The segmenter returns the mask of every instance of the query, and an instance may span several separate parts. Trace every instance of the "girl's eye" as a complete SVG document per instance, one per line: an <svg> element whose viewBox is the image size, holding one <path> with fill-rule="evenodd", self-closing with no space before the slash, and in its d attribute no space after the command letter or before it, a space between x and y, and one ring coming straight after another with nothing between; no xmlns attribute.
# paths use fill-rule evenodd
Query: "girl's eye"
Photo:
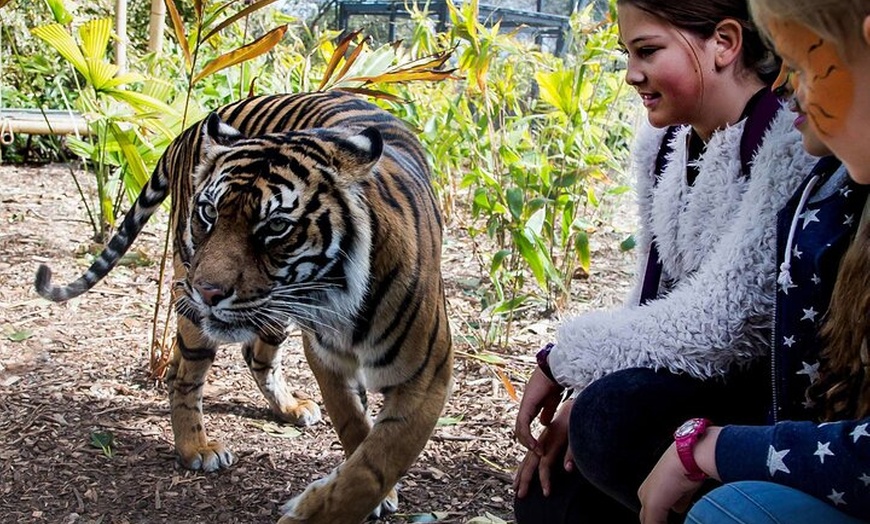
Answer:
<svg viewBox="0 0 870 524"><path fill-rule="evenodd" d="M656 52L659 48L649 47L642 47L636 50L637 57L646 58L650 56Z"/></svg>

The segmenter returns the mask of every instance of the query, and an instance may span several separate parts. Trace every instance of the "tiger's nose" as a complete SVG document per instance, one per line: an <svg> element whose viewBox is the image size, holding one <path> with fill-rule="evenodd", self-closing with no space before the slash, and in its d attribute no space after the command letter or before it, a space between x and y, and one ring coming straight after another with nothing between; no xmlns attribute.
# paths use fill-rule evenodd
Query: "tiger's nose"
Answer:
<svg viewBox="0 0 870 524"><path fill-rule="evenodd" d="M196 290L200 295L205 303L210 306L214 306L226 298L231 294L231 290L225 290L219 286L214 285L207 282L197 284L194 286Z"/></svg>

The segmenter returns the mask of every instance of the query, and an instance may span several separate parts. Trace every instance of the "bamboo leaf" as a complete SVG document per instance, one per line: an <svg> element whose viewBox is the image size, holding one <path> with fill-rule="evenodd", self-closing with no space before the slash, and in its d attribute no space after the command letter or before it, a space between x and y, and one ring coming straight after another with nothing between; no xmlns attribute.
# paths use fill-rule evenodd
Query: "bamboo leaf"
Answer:
<svg viewBox="0 0 870 524"><path fill-rule="evenodd" d="M408 100L393 94L381 91L364 88L350 87L341 87L339 90L389 101L400 103L408 103Z"/></svg>
<svg viewBox="0 0 870 524"><path fill-rule="evenodd" d="M436 423L436 427L442 427L453 426L457 425L462 422L463 416L461 415L457 417L440 417Z"/></svg>
<svg viewBox="0 0 870 524"><path fill-rule="evenodd" d="M201 40L204 42L208 41L210 38L238 20L251 14L273 3L278 0L259 0L224 20L216 27L207 33L205 37Z"/></svg>
<svg viewBox="0 0 870 524"><path fill-rule="evenodd" d="M179 13L175 4L175 0L165 0L165 3L170 14L176 38L181 46L184 55L188 70L192 70L192 59L187 37L180 14Z"/></svg>
<svg viewBox="0 0 870 524"><path fill-rule="evenodd" d="M495 354L486 352L480 353L470 353L463 351L457 350L456 353L459 356L474 359L488 364L499 365L504 365L508 362L502 357Z"/></svg>
<svg viewBox="0 0 870 524"><path fill-rule="evenodd" d="M504 386L506 391L511 399L515 402L519 402L519 399L515 389L511 381L501 369L497 368L496 367L495 371Z"/></svg>
<svg viewBox="0 0 870 524"><path fill-rule="evenodd" d="M210 13L204 13L204 17L202 19L201 27L208 27L212 25L223 13L225 11L241 0L229 0Z"/></svg>
<svg viewBox="0 0 870 524"><path fill-rule="evenodd" d="M126 161L127 167L123 178L124 184L129 194L138 194L145 185L149 178L149 174L141 155L127 133L122 130L114 121L110 126L112 134L119 145L123 156Z"/></svg>
<svg viewBox="0 0 870 524"><path fill-rule="evenodd" d="M284 25L270 31L255 41L251 43L219 56L210 62L194 77L193 82L194 83L216 72L221 70L257 57L273 49L280 42L289 26Z"/></svg>
<svg viewBox="0 0 870 524"><path fill-rule="evenodd" d="M439 68L450 58L457 48L457 46L455 46L451 49L427 56L418 58L403 66L403 69L422 69L426 70Z"/></svg>
<svg viewBox="0 0 870 524"><path fill-rule="evenodd" d="M490 269L490 275L495 275L497 271L501 268L504 260L511 254L510 250L502 249L496 253L493 257Z"/></svg>
<svg viewBox="0 0 870 524"><path fill-rule="evenodd" d="M453 75L455 69L443 71L401 71L366 77L352 78L347 81L364 81L365 84L377 84L398 83L416 81L434 81L432 82L442 81L451 78L455 78Z"/></svg>
<svg viewBox="0 0 870 524"><path fill-rule="evenodd" d="M491 315L500 315L515 311L527 300L528 296L526 295L519 295L507 300L505 300L497 304L491 311Z"/></svg>
<svg viewBox="0 0 870 524"><path fill-rule="evenodd" d="M514 220L519 220L522 214L524 203L524 194L522 189L515 187L507 189L505 196L508 204L508 208Z"/></svg>
<svg viewBox="0 0 870 524"><path fill-rule="evenodd" d="M523 258L525 259L537 282L542 289L546 289L547 284L546 273L540 251L536 243L528 237L535 234L528 230L524 231L514 231L512 234L513 240Z"/></svg>
<svg viewBox="0 0 870 524"><path fill-rule="evenodd" d="M534 212L529 218L525 225L528 230L534 233L535 237L539 237L542 233L546 219L546 210L542 208Z"/></svg>
<svg viewBox="0 0 870 524"><path fill-rule="evenodd" d="M387 72L392 64L397 58L396 52L391 45L384 45L370 53L360 62L358 62L354 68L354 76L358 77L367 78Z"/></svg>
<svg viewBox="0 0 870 524"><path fill-rule="evenodd" d="M47 0L47 3L51 11L55 21L63 25L69 24L73 20L73 16L68 12L64 4L63 0ZM8 0L3 0L0 4L0 8L8 2Z"/></svg>
<svg viewBox="0 0 870 524"><path fill-rule="evenodd" d="M588 273L591 263L591 259L588 234L584 231L579 231L575 239L575 250L578 256L581 267Z"/></svg>
<svg viewBox="0 0 870 524"><path fill-rule="evenodd" d="M364 42L356 46L351 53L345 60L345 62L335 79L336 82L339 82L347 73L357 60L362 52L365 48Z"/></svg>
<svg viewBox="0 0 870 524"><path fill-rule="evenodd" d="M299 437L302 433L296 428L294 426L270 422L255 422L251 424L259 428L266 433L271 436L290 439Z"/></svg>
<svg viewBox="0 0 870 524"><path fill-rule="evenodd" d="M32 337L33 333L28 330L19 330L21 331L16 331L7 335L7 339L13 342L21 342L28 339Z"/></svg>
<svg viewBox="0 0 870 524"><path fill-rule="evenodd" d="M357 30L350 33L343 39L341 40L331 56L323 77L320 84L317 89L318 91L322 89L326 86L339 63L346 53L351 43L361 31Z"/></svg>
<svg viewBox="0 0 870 524"><path fill-rule="evenodd" d="M89 73L88 68L81 50L73 38L64 27L57 23L53 23L31 29L31 33L45 42L61 54L61 56L71 63L75 69L84 76L88 77Z"/></svg>

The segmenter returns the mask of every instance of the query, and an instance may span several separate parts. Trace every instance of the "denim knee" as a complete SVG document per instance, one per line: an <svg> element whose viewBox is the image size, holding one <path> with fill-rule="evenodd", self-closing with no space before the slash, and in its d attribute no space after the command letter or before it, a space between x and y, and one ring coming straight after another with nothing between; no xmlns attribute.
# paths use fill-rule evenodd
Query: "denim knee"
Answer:
<svg viewBox="0 0 870 524"><path fill-rule="evenodd" d="M742 481L723 485L708 493L691 508L685 522L691 524L860 524L862 521L839 511L833 506L822 500L787 486L764 481Z"/></svg>

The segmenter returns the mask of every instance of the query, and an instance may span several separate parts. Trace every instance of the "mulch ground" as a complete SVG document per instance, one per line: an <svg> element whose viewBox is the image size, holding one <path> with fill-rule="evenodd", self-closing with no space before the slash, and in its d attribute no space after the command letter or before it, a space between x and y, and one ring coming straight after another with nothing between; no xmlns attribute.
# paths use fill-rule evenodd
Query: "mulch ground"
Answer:
<svg viewBox="0 0 870 524"><path fill-rule="evenodd" d="M175 463L165 385L151 377L149 362L152 322L166 218L156 216L136 242L132 257L89 293L66 304L52 304L38 297L31 286L39 263L51 265L57 283L72 280L87 267L91 232L68 165L24 167L0 165L0 413L0 522L105 523L275 523L281 504L340 463L343 455L326 413L322 423L298 432L279 424L269 412L235 345L221 349L205 389L204 410L209 437L226 442L239 459L232 468L209 474L186 471ZM479 284L484 280L461 220L454 217L445 237L444 268L456 355L454 392L445 409L444 419L414 466L401 481L399 513L381 522L464 522L482 516L511 522L511 474L523 453L511 434L518 404L498 376L499 369L521 395L522 386L534 366L534 349L550 338L560 316L617 304L627 289L633 268L632 256L615 248L631 225L631 201L627 200L615 222L627 224L619 231L604 227L593 238L593 274L575 282L572 308L552 316L532 309L516 320L508 347L488 350L502 360L480 358L479 343L487 326L480 322ZM320 401L320 393L303 359L298 336L289 338L284 370L294 389Z"/></svg>

